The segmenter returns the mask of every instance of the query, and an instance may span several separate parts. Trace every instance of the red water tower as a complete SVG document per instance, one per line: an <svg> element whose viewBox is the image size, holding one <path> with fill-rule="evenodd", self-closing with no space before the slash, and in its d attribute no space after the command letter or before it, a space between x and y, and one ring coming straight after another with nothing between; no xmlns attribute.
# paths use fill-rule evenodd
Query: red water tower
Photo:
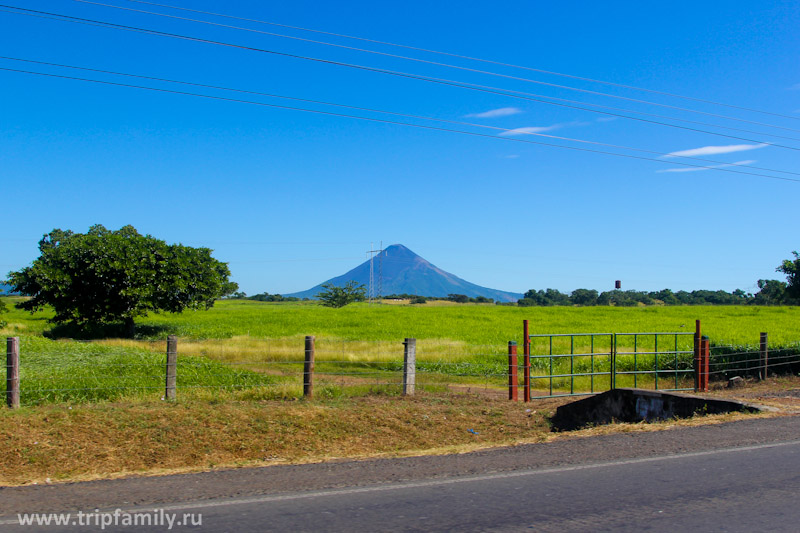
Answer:
<svg viewBox="0 0 800 533"><path fill-rule="evenodd" d="M617 289L617 290L621 289L621 280L616 280L615 283L615 289Z"/></svg>

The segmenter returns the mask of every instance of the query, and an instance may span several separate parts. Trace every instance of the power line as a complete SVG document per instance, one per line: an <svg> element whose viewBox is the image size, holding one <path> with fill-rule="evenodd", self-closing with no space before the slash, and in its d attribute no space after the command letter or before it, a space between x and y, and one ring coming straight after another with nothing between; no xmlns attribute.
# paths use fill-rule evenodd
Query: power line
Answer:
<svg viewBox="0 0 800 533"><path fill-rule="evenodd" d="M414 114L395 112L310 99L226 87L214 85L196 83L157 77L125 73L106 70L5 56L0 56L0 59L73 69L106 74L129 77L228 91L317 104L371 112L444 123L487 129L504 132L509 131L505 128L456 120L443 119ZM523 132L523 134L540 137L621 149L663 156L663 152L608 143L547 134L536 132ZM727 163L715 160L686 156L675 156L691 160L724 165L743 167L785 174L800 175L800 172L795 172L755 166L750 164L734 163Z"/></svg>
<svg viewBox="0 0 800 533"><path fill-rule="evenodd" d="M585 91L581 89L550 84L543 82L510 76L447 64L428 61L420 59L341 45L280 34L200 20L154 12L140 10L85 0L72 0L77 2L172 18L262 34L342 48L368 53L441 66L524 81L584 92L589 92L600 95L643 103L701 114L709 115L732 120L792 131L800 131L795 129L758 122L743 120L737 118L700 111L627 98L591 91ZM799 141L798 138L726 126L650 113L634 110L542 95L534 95L543 98L548 98L558 101L572 103L577 103L594 107L619 111L701 125L754 134ZM216 14L217 16L226 17L226 15ZM135 2L138 0L127 0ZM265 24L271 23L261 22Z"/></svg>
<svg viewBox="0 0 800 533"><path fill-rule="evenodd" d="M560 102L579 104L600 109L604 109L669 120L690 124L712 127L727 130L753 134L789 140L800 141L799 137L793 137L760 131L757 131L694 120L683 118L675 117L642 111L581 101L568 99L546 95L538 95L534 93L523 93L534 95L541 98L545 98ZM624 117L628 119L634 117ZM594 112L593 109L588 111Z"/></svg>
<svg viewBox="0 0 800 533"><path fill-rule="evenodd" d="M639 91L709 104L757 113L796 120L800 120L800 117L772 112L674 93L612 82L569 74L470 56L442 51L355 36L266 21L211 12L140 0L125 0L130 2L167 8L263 24L350 39L435 54L519 69L551 75Z"/></svg>
<svg viewBox="0 0 800 533"><path fill-rule="evenodd" d="M455 87L557 106L585 111L652 124L749 142L764 144L775 147L793 150L800 150L800 148L754 139L715 132L652 120L592 109L578 105L572 105L549 101L543 98L555 99L547 96L535 95L538 97L526 96L532 93L507 90L494 87L437 78L324 59L311 57L202 38L189 36L130 26L15 7L0 4L0 7L9 7L20 11L6 11L15 14L22 14L40 18L50 19L161 36L258 52L361 70Z"/></svg>
<svg viewBox="0 0 800 533"><path fill-rule="evenodd" d="M6 68L0 68L0 70L28 74L130 88L216 100L248 104L293 111L298 111L352 119L363 120L393 125L398 125L434 131L439 131L499 140L552 147L584 152L615 156L624 158L672 164L695 168L735 173L791 182L800 182L800 179L795 179L717 167L698 165L676 161L659 159L586 148L575 147L529 140L505 137L427 125L409 123L391 120L295 107L224 97L159 88L84 78Z"/></svg>
<svg viewBox="0 0 800 533"><path fill-rule="evenodd" d="M552 83L499 73L417 58L349 46L271 32L195 19L155 12L141 10L86 0L72 0L76 2L129 11L186 21L222 27L288 39L301 41L400 59L481 74L488 75L551 87L611 98L709 116L713 117L796 132L800 132L800 129L792 128L743 119L720 114L618 95Z"/></svg>

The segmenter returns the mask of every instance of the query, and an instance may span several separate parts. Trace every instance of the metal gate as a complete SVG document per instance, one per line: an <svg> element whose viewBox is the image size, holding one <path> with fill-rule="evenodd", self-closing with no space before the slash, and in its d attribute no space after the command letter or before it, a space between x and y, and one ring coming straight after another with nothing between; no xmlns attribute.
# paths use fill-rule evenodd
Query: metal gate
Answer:
<svg viewBox="0 0 800 533"><path fill-rule="evenodd" d="M547 334L527 335L523 356L524 386L527 398L540 398L591 394L620 387L650 388L656 390L694 390L694 332L677 332Z"/></svg>

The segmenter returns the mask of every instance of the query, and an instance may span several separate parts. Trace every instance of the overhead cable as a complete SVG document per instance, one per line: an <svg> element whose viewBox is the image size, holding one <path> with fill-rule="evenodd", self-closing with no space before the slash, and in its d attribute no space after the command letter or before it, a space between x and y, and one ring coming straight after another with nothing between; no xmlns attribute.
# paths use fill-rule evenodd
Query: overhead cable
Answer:
<svg viewBox="0 0 800 533"><path fill-rule="evenodd" d="M72 0L77 2L169 18L261 34L345 49L437 66L455 69L480 74L493 76L567 90L649 105L719 118L756 125L796 132L800 132L800 129L792 128L704 111L661 103L618 95L552 83L494 72L466 67L372 50L294 36L201 20L155 12L136 9L87 0Z"/></svg>
<svg viewBox="0 0 800 533"><path fill-rule="evenodd" d="M196 93L99 80L16 69L0 67L0 71L5 71L28 74L130 88L216 100L247 104L273 108L368 121L393 125L397 125L435 131L447 132L484 138L545 146L577 151L655 162L662 164L666 163L706 170L713 170L754 176L771 179L800 183L800 179L796 179L718 167L698 165L672 160L667 161L660 159L605 151L594 149L568 146L538 141L512 138L427 125L410 123L384 119L296 107Z"/></svg>
<svg viewBox="0 0 800 533"><path fill-rule="evenodd" d="M231 19L252 22L290 29L338 37L440 55L501 66L521 69L544 74L568 78L616 87L645 92L740 110L796 120L800 120L800 117L778 113L679 94L640 87L542 69L488 59L390 42L350 35L255 19L193 9L171 5L141 0L125 0L134 3L143 4ZM83 0L74 0L86 3L96 3Z"/></svg>
<svg viewBox="0 0 800 533"><path fill-rule="evenodd" d="M242 89L149 76L48 62L5 56L0 56L0 59L99 73L177 84L276 98L350 109L443 123L507 132L507 128L456 120L446 119L414 114L390 111L317 100ZM593 145L639 152L663 156L663 152L621 145L542 133L525 131L519 134ZM753 165L740 163L728 163L721 161L688 156L671 156L695 161L747 168L785 174L800 175L798 172L759 167Z"/></svg>
<svg viewBox="0 0 800 533"><path fill-rule="evenodd" d="M203 38L183 35L144 28L33 10L0 4L0 7L10 8L18 11L6 11L10 13L23 14L36 17L109 28L217 45L321 63L361 70L444 85L542 103L562 107L574 109L668 127L772 146L792 150L800 150L800 148L750 138L731 135L620 114L546 100L546 96L524 96L530 94L520 91L505 90L500 88L425 76L312 57Z"/></svg>

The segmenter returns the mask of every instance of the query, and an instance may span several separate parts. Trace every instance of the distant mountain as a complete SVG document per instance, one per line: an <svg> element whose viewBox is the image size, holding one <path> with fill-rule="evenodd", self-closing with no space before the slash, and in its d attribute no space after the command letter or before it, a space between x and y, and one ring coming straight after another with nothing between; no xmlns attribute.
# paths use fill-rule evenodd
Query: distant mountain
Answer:
<svg viewBox="0 0 800 533"><path fill-rule="evenodd" d="M471 297L483 296L497 301L510 302L522 298L522 294L497 290L480 286L466 281L450 273L443 271L401 244L396 244L390 246L372 260L376 291L380 276L381 280L381 295L398 294L412 294L435 297L445 297L450 294L461 294ZM310 289L284 296L315 299L324 284L343 285L349 281L354 281L369 287L370 261L368 260L346 273L328 280Z"/></svg>

